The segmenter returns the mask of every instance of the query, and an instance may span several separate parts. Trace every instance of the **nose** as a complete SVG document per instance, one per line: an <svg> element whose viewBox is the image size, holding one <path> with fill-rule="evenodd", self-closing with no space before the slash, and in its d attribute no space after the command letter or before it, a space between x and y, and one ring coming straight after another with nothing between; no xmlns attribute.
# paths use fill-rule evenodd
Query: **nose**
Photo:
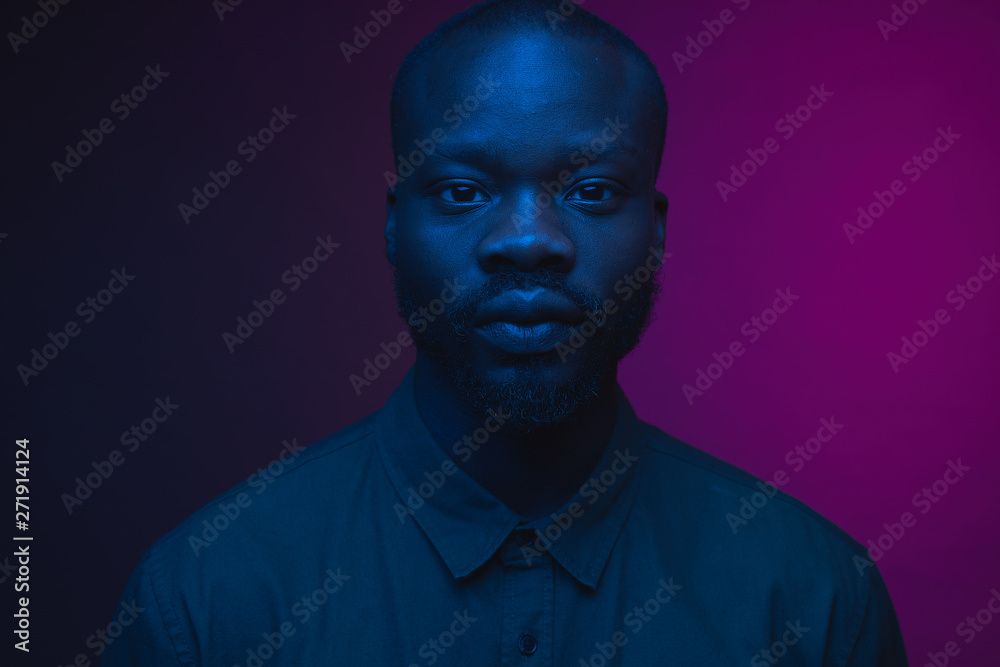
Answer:
<svg viewBox="0 0 1000 667"><path fill-rule="evenodd" d="M528 191L522 193L507 206L498 208L491 226L477 248L477 259L482 269L489 274L503 270L513 270L528 272L544 269L566 273L574 266L576 258L575 246L565 234L558 206L543 189L536 192Z"/></svg>

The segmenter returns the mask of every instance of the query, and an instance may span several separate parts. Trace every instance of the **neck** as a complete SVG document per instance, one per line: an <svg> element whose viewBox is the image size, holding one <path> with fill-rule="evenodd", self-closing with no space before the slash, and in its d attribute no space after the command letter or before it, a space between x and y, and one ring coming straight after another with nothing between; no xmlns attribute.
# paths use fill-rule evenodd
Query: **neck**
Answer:
<svg viewBox="0 0 1000 667"><path fill-rule="evenodd" d="M496 429L481 445L469 438L479 429L488 429L496 423L486 414L476 414L465 402L452 383L418 352L414 378L415 401L418 412L433 438L464 472L518 514L528 519L550 514L568 502L590 476L604 452L615 425L618 407L616 371L611 372L590 404L578 411L574 418L529 436L515 436ZM459 447L457 456L454 445L464 439L466 444Z"/></svg>

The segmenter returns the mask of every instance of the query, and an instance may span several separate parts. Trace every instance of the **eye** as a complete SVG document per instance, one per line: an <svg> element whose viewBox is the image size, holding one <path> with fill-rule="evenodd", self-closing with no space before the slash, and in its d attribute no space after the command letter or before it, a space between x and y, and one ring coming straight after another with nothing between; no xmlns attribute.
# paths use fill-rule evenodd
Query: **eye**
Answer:
<svg viewBox="0 0 1000 667"><path fill-rule="evenodd" d="M457 184L448 184L441 188L438 193L440 197L449 203L464 204L486 202L487 198L482 190L476 186L464 183Z"/></svg>
<svg viewBox="0 0 1000 667"><path fill-rule="evenodd" d="M609 200L619 193L614 189L608 185L597 183L588 183L580 186L568 193L567 198L574 201L597 202L601 202Z"/></svg>

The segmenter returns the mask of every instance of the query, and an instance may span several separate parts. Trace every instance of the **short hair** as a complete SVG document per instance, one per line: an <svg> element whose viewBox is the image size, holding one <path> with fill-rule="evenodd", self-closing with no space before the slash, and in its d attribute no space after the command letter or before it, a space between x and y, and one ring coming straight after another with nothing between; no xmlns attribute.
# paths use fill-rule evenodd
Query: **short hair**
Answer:
<svg viewBox="0 0 1000 667"><path fill-rule="evenodd" d="M397 156L402 148L398 130L403 111L400 107L402 98L419 66L430 53L452 36L476 31L485 32L508 29L535 30L542 28L560 31L565 27L571 36L589 38L617 48L636 59L650 85L644 92L649 96L657 138L654 180L658 176L666 136L668 107L663 83L653 62L630 38L608 22L578 6L570 0L486 0L455 15L441 23L408 52L396 73L390 104L390 115L393 154ZM560 7L571 6L573 10L567 14L560 13Z"/></svg>

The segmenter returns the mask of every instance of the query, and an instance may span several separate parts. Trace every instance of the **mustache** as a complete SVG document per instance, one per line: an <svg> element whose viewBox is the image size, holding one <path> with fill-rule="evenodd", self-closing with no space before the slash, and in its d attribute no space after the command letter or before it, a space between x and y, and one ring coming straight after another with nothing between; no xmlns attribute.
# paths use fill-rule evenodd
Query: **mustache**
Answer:
<svg viewBox="0 0 1000 667"><path fill-rule="evenodd" d="M599 296L568 284L567 275L548 270L540 270L530 273L508 271L492 274L484 285L463 295L452 304L446 317L452 331L457 339L464 342L467 338L475 314L483 304L500 295L513 290L529 290L540 288L564 296L583 312L603 313L603 305Z"/></svg>

